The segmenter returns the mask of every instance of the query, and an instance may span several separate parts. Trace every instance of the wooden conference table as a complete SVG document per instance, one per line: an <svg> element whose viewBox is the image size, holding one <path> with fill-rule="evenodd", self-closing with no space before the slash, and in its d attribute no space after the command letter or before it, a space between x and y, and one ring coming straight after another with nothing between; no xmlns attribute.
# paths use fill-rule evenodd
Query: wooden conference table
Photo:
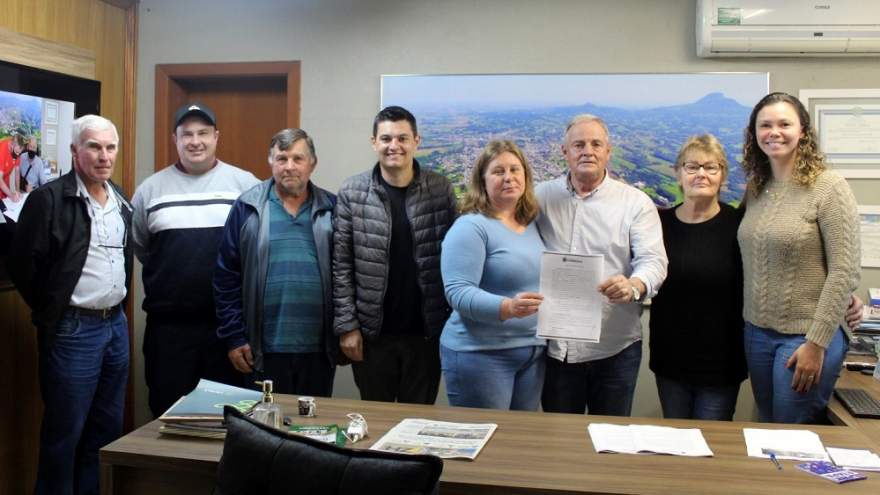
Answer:
<svg viewBox="0 0 880 495"><path fill-rule="evenodd" d="M826 446L875 449L858 426L792 426L751 423L671 420L502 411L383 403L351 400L318 398L318 418L309 419L293 416L295 423L347 425L346 413L359 412L368 420L370 436L355 446L365 449L403 418L422 418L458 422L497 423L498 429L475 461L445 460L441 483L441 494L521 494L554 493L650 494L654 493L697 494L731 493L768 494L795 493L799 495L837 493L880 493L880 473L873 473L865 480L839 486L795 469L793 461L780 461L785 469L778 471L769 460L747 457L742 427L809 429L817 433ZM159 435L159 422L153 421L101 450L102 490L105 494L143 494L211 493L222 448L222 441ZM715 456L711 458L693 458L653 455L596 454L586 431L589 422L604 422L622 424L649 424L700 428ZM286 414L295 414L295 396L275 395Z"/></svg>

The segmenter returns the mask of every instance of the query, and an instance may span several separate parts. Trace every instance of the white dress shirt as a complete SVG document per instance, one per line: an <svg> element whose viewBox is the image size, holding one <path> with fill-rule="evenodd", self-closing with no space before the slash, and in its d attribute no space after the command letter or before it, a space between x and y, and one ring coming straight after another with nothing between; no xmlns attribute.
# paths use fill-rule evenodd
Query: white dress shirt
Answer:
<svg viewBox="0 0 880 495"><path fill-rule="evenodd" d="M653 297L666 277L667 259L662 236L662 229L656 206L645 193L620 181L609 178L607 174L598 187L582 198L578 197L570 183L568 174L537 185L536 192L540 206L538 226L548 250L584 254L600 254L604 256L604 280L620 273L628 278L636 277L645 283L646 292L642 297ZM548 341L548 356L571 363L592 361L615 355L642 338L641 305L636 302L613 304L606 300L602 309L603 320L600 342L595 343L555 340Z"/></svg>
<svg viewBox="0 0 880 495"><path fill-rule="evenodd" d="M90 220L90 239L87 257L80 277L75 287L70 300L70 306L92 309L104 309L112 307L120 303L126 295L124 250L126 239L126 229L120 206L112 187L105 183L104 187L107 192L107 201L103 207L88 192L80 177L76 175L78 196L87 201Z"/></svg>

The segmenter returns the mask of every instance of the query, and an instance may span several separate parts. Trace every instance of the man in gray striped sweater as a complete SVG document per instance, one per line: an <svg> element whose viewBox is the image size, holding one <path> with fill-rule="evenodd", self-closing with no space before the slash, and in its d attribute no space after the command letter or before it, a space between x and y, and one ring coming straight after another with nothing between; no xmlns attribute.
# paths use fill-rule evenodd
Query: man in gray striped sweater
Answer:
<svg viewBox="0 0 880 495"><path fill-rule="evenodd" d="M217 323L213 298L212 277L224 224L233 203L241 193L260 182L251 173L218 160L215 156L219 133L214 112L204 105L186 104L176 112L172 138L178 152L178 161L147 178L137 189L132 202L135 209L132 225L135 254L143 265L144 303L147 319L144 337L145 376L149 392L149 405L154 416L159 416L178 399L192 390L201 378L242 386L242 375L236 372L228 360L225 345L216 337Z"/></svg>

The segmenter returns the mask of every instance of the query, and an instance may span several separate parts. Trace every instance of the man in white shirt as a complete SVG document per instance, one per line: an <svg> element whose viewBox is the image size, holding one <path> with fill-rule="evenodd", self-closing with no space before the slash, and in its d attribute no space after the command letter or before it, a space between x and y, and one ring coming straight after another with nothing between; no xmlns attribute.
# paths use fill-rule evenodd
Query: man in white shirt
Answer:
<svg viewBox="0 0 880 495"><path fill-rule="evenodd" d="M99 493L99 449L121 435L125 395L129 366L129 342L128 325L123 308L131 272L132 252L129 240L132 208L117 186L110 181L118 150L118 132L111 121L95 115L87 115L75 120L72 126L73 171L32 192L23 207L8 260L9 275L32 312L32 320L38 331L41 394L45 407L41 429L39 466L35 493Z"/></svg>
<svg viewBox="0 0 880 495"><path fill-rule="evenodd" d="M540 184L536 190L541 210L538 225L548 250L584 254L600 254L604 256L604 273L607 278L597 289L607 298L602 313L602 331L599 343L590 343L556 340L549 341L547 369L541 405L544 411L629 416L642 354L641 301L655 294L665 278L667 263L660 221L655 205L644 192L608 176L607 166L610 161L612 148L607 127L601 119L592 115L578 115L571 120L566 129L562 151L569 167L568 173L556 179Z"/></svg>

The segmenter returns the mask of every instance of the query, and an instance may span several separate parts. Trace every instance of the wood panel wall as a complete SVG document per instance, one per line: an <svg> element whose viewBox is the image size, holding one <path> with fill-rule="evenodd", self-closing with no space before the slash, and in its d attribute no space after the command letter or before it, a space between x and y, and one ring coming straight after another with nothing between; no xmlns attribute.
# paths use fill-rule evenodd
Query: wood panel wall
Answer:
<svg viewBox="0 0 880 495"><path fill-rule="evenodd" d="M134 188L134 74L136 47L137 6L135 1L73 0L1 0L0 5L0 26L10 32L23 34L89 51L94 54L96 79L102 82L101 113L115 123L120 131L121 149L113 180L122 185L130 196ZM31 494L36 473L39 427L42 411L38 385L35 331L30 322L30 312L15 290L7 286L0 286L0 348L4 349L4 356L0 361L0 494Z"/></svg>

